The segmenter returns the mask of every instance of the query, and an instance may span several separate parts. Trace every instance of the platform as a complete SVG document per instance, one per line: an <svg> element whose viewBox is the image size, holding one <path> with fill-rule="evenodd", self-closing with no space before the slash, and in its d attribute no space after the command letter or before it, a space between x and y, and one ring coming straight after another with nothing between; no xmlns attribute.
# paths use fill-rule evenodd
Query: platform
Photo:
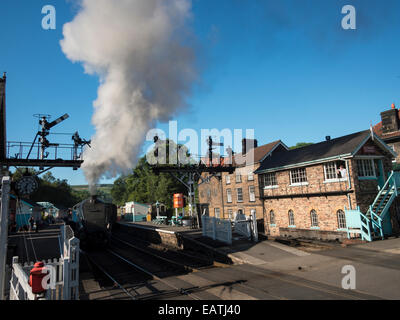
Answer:
<svg viewBox="0 0 400 320"><path fill-rule="evenodd" d="M19 256L19 263L32 262L51 259L60 257L60 248L59 237L61 224L54 224L56 225L44 226L37 232L18 232L9 234L8 241L7 264L11 264L13 256Z"/></svg>
<svg viewBox="0 0 400 320"><path fill-rule="evenodd" d="M233 234L233 240L231 245L203 236L201 229L192 229L188 227L181 227L162 225L158 225L148 222L137 222L133 223L122 223L125 229L129 233L136 237L139 237L153 243L161 244L174 247L180 249L192 249L206 253L211 256L217 261L225 263L244 263L256 265L260 265L266 263L272 263L278 260L293 257L302 257L310 255L308 253L272 240L263 239L258 242L253 242Z"/></svg>

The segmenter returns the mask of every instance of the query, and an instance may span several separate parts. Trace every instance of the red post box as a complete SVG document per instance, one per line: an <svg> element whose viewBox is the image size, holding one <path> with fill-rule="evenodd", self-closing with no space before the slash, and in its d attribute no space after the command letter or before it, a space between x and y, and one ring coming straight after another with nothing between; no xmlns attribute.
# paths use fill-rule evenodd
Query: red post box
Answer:
<svg viewBox="0 0 400 320"><path fill-rule="evenodd" d="M42 293L46 291L46 288L43 288L43 284L42 284L44 276L48 275L48 271L45 270L44 263L42 262L39 262L35 263L34 268L30 271L30 275L29 284L32 288L32 293L37 294L38 294Z"/></svg>

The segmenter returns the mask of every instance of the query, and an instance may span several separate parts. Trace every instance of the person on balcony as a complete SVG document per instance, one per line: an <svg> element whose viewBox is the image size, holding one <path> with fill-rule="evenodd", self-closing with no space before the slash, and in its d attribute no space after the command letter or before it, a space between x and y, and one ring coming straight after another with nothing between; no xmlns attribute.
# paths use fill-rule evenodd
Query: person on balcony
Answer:
<svg viewBox="0 0 400 320"><path fill-rule="evenodd" d="M346 178L347 176L347 169L343 166L345 165L340 165L339 169L337 171L339 178Z"/></svg>

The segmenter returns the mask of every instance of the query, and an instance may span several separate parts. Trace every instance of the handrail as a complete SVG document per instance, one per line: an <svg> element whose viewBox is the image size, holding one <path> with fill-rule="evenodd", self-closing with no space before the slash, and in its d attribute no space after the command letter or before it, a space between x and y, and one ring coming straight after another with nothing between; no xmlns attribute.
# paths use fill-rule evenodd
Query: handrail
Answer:
<svg viewBox="0 0 400 320"><path fill-rule="evenodd" d="M371 241L371 233L370 229L369 224L370 219L360 211L359 212L361 217L360 222L361 222L361 226L360 230L362 237L368 239L366 240ZM366 222L365 224L365 221L364 223L362 218L364 218ZM364 228L368 231L366 233L363 228Z"/></svg>
<svg viewBox="0 0 400 320"><path fill-rule="evenodd" d="M18 263L13 263L13 272L17 279L18 283L21 287L29 300L34 300L35 298L31 288L28 281L28 276L23 269Z"/></svg>
<svg viewBox="0 0 400 320"><path fill-rule="evenodd" d="M394 172L392 171L390 176L388 178L384 185L378 193L373 203L372 202L372 207L374 207L381 195L386 189L388 185L392 179ZM377 210L379 208L382 202L378 205L378 206ZM384 198L385 200L388 192ZM389 187L388 190L390 190Z"/></svg>

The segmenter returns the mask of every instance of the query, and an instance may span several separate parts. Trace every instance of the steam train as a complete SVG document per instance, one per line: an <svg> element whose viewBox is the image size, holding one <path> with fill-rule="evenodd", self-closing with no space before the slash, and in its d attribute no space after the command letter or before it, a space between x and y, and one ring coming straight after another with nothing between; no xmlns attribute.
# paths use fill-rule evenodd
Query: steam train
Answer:
<svg viewBox="0 0 400 320"><path fill-rule="evenodd" d="M117 216L117 207L113 204L104 202L100 200L95 196L84 200L73 207L73 216L72 218L75 223L75 234L80 240L82 248L96 248L108 246L110 239L112 230L116 222Z"/></svg>

